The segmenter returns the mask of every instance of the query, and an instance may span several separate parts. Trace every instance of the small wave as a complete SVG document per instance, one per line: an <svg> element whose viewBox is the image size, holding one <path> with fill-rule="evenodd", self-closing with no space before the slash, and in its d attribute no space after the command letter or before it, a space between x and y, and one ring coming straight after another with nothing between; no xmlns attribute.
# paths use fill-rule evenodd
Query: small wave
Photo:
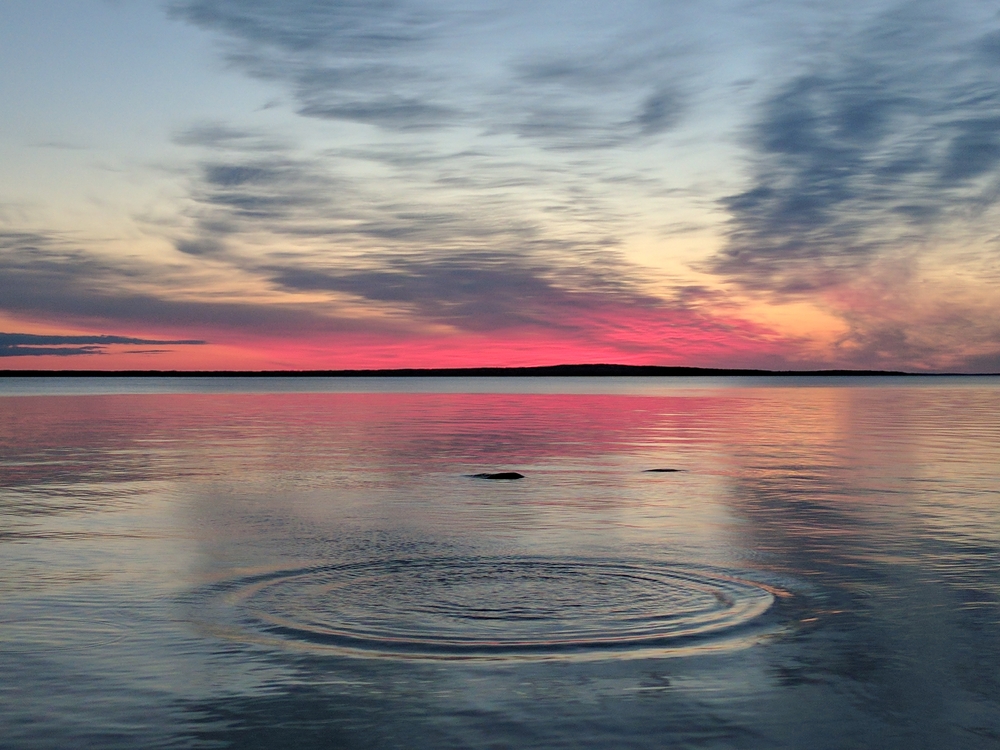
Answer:
<svg viewBox="0 0 1000 750"><path fill-rule="evenodd" d="M68 649L94 648L115 643L124 637L125 631L123 627L111 621L92 619L82 615L78 617L51 615L40 615L36 616L24 616L0 619L0 647L9 650L19 650L44 651Z"/></svg>
<svg viewBox="0 0 1000 750"><path fill-rule="evenodd" d="M453 658L556 657L562 655L622 654L639 649L667 650L717 644L740 634L771 607L777 592L767 586L714 571L690 567L673 567L649 563L553 558L457 557L453 558L398 559L275 570L213 584L206 593L211 604L211 629L225 637L366 655Z"/></svg>

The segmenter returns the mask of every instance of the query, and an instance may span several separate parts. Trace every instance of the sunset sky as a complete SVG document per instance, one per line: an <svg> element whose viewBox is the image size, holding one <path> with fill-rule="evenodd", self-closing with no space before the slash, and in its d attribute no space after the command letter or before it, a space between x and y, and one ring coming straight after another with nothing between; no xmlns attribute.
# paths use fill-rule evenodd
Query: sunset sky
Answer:
<svg viewBox="0 0 1000 750"><path fill-rule="evenodd" d="M604 362L715 367L856 368L1000 372L1000 15L995 1L639 0L4 0L0 19L0 369L286 369L534 365Z"/></svg>

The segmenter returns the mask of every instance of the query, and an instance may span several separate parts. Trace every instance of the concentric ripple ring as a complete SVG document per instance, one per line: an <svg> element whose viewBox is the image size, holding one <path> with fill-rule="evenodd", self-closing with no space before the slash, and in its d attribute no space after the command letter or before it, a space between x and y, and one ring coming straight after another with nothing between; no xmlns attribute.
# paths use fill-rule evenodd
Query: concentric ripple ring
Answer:
<svg viewBox="0 0 1000 750"><path fill-rule="evenodd" d="M324 564L289 570L277 570L225 582L214 587L240 629L291 644L373 654L437 657L501 657L505 655L550 655L589 651L618 651L645 647L670 648L731 633L749 624L773 606L775 591L765 585L697 567L586 559L544 558L446 557L384 560L345 564Z"/></svg>

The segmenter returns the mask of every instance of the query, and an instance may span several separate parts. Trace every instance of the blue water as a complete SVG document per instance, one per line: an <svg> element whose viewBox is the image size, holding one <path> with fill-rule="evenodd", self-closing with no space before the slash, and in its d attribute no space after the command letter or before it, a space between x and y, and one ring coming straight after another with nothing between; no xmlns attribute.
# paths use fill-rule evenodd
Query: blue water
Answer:
<svg viewBox="0 0 1000 750"><path fill-rule="evenodd" d="M1000 746L1000 378L711 379L72 379L0 380L0 746L7 748L264 747L325 748L994 748ZM523 479L490 481L475 474L517 470Z"/></svg>

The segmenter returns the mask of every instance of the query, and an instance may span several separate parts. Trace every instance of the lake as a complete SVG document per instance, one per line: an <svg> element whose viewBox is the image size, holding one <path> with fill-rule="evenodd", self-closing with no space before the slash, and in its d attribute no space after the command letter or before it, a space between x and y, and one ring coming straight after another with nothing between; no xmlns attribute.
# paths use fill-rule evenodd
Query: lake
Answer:
<svg viewBox="0 0 1000 750"><path fill-rule="evenodd" d="M0 380L0 745L6 748L907 748L996 748L1000 742L1000 377L774 378L204 378L9 378ZM520 479L484 479L495 472L519 472Z"/></svg>

